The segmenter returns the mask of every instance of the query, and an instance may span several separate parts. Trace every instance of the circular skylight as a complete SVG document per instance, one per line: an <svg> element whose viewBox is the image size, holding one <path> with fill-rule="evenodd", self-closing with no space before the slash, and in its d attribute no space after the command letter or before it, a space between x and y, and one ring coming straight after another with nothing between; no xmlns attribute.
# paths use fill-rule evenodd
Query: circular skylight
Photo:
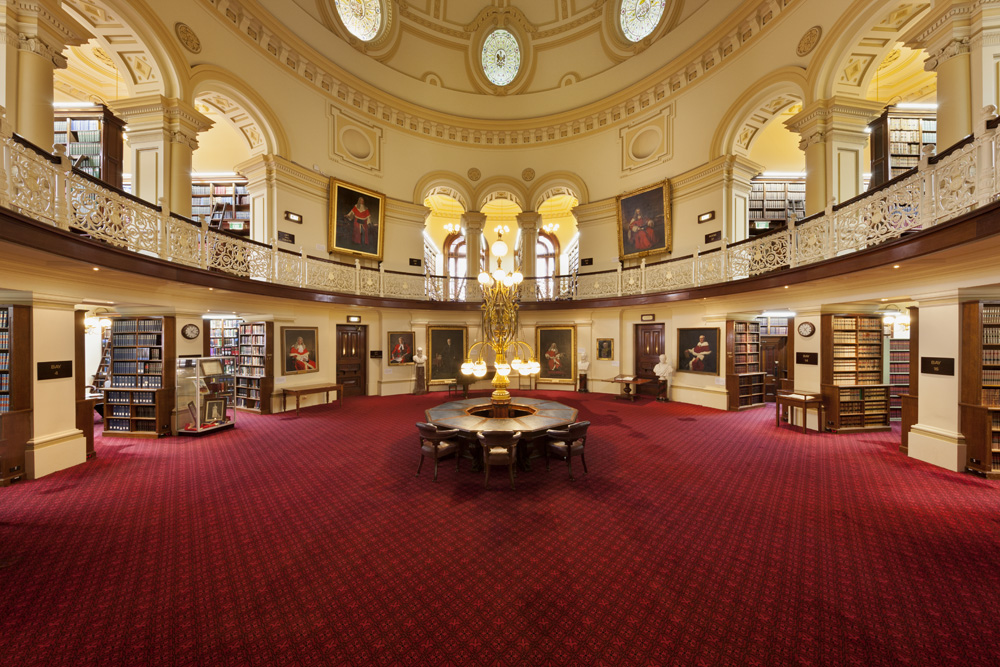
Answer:
<svg viewBox="0 0 1000 667"><path fill-rule="evenodd" d="M363 41L369 41L376 36L382 23L382 9L380 0L335 0L335 5L340 18L350 32Z"/></svg>
<svg viewBox="0 0 1000 667"><path fill-rule="evenodd" d="M631 42L638 42L653 32L660 20L664 10L665 0L622 0L620 22L624 34Z"/></svg>
<svg viewBox="0 0 1000 667"><path fill-rule="evenodd" d="M482 52L482 64L484 73L491 82L499 86L504 86L512 82L519 70L520 62L520 51L514 35L505 30L499 29L494 31L486 38Z"/></svg>

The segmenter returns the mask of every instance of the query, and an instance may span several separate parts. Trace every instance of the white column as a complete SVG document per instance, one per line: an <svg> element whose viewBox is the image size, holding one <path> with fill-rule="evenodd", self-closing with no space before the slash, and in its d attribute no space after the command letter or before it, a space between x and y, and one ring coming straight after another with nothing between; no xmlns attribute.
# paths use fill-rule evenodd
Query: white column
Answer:
<svg viewBox="0 0 1000 667"><path fill-rule="evenodd" d="M521 273L526 278L535 278L536 280L527 281L530 288L522 292L525 301L535 301L537 295L535 287L538 279L548 276L536 276L538 229L541 215L533 211L526 211L516 215L521 235Z"/></svg>
<svg viewBox="0 0 1000 667"><path fill-rule="evenodd" d="M128 145L132 153L132 193L146 201L157 202L161 196L166 198L171 211L187 217L191 215L191 168L193 151L197 148L197 134L211 128L212 122L194 108L191 103L154 94L118 100L111 104L113 111L128 123Z"/></svg>
<svg viewBox="0 0 1000 667"><path fill-rule="evenodd" d="M53 149L53 75L56 68L65 68L66 60L61 54L65 47L81 45L91 37L90 33L78 22L62 9L59 2L52 0L0 0L0 39L4 43L1 51L3 82L0 102L7 110L8 120L16 133L47 151Z"/></svg>
<svg viewBox="0 0 1000 667"><path fill-rule="evenodd" d="M483 267L481 259L482 255L481 250L483 239L483 231L486 220L486 215L478 211L467 211L462 214L462 223L465 229L467 258L467 276L474 281L483 270L489 270L493 267Z"/></svg>
<svg viewBox="0 0 1000 667"><path fill-rule="evenodd" d="M937 147L939 152L949 147L972 132L972 117L971 108L972 98L969 41L966 37L952 40L930 53L925 63L925 70L937 73Z"/></svg>
<svg viewBox="0 0 1000 667"><path fill-rule="evenodd" d="M920 310L919 349L921 357L942 357L955 359L955 375L921 375L918 402L919 422L911 428L908 440L908 456L954 471L963 471L966 462L967 448L959 423L959 403L961 380L960 348L961 332L961 303L957 292L917 298Z"/></svg>

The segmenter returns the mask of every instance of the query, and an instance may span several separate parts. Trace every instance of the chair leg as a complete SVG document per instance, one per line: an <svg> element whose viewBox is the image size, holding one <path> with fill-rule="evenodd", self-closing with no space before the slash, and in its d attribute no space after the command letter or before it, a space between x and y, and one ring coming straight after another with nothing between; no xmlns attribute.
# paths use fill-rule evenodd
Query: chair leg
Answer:
<svg viewBox="0 0 1000 667"><path fill-rule="evenodd" d="M508 466L511 485L511 489L515 489L514 476L514 464L512 460Z"/></svg>
<svg viewBox="0 0 1000 667"><path fill-rule="evenodd" d="M434 477L433 481L437 482L438 470L438 460L437 456L435 456L434 461Z"/></svg>
<svg viewBox="0 0 1000 667"><path fill-rule="evenodd" d="M581 460L585 474L589 474L586 463L585 458L585 454L582 450L581 453Z"/></svg>
<svg viewBox="0 0 1000 667"><path fill-rule="evenodd" d="M484 488L488 488L489 479L490 465L484 459L484 467L485 475Z"/></svg>
<svg viewBox="0 0 1000 667"><path fill-rule="evenodd" d="M418 469L415 476L419 476L422 466L424 460L424 456L425 455L421 454L420 461L418 465Z"/></svg>

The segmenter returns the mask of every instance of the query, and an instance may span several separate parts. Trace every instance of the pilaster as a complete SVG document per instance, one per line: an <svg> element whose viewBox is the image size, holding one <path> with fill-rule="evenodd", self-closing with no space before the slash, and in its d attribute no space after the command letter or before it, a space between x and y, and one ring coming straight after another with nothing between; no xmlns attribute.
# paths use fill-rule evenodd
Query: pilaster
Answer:
<svg viewBox="0 0 1000 667"><path fill-rule="evenodd" d="M486 221L486 215L478 211L467 211L462 214L462 222L465 229L467 254L467 274L469 278L476 279L480 273L489 268L483 266L481 249L483 242L483 232Z"/></svg>

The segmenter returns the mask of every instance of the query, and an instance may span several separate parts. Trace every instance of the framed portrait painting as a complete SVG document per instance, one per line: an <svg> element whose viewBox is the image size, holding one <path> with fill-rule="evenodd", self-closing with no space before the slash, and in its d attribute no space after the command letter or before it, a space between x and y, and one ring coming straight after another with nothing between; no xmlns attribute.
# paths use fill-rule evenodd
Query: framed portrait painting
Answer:
<svg viewBox="0 0 1000 667"><path fill-rule="evenodd" d="M599 361L614 361L614 340L610 338L596 338L597 350L596 359Z"/></svg>
<svg viewBox="0 0 1000 667"><path fill-rule="evenodd" d="M538 382L561 383L574 383L576 375L576 333L575 326L548 326L536 328L536 349L541 367L538 378Z"/></svg>
<svg viewBox="0 0 1000 667"><path fill-rule="evenodd" d="M636 258L672 252L672 226L670 212L669 190L670 184L666 181L622 195L616 196L618 222L619 250L620 259Z"/></svg>
<svg viewBox="0 0 1000 667"><path fill-rule="evenodd" d="M330 189L329 232L329 251L349 254L371 259L381 260L383 255L385 196L370 190L331 179Z"/></svg>
<svg viewBox="0 0 1000 667"><path fill-rule="evenodd" d="M428 347L428 384L445 384L455 382L461 377L460 368L464 360L467 347L467 328L463 326L429 326L427 335Z"/></svg>
<svg viewBox="0 0 1000 667"><path fill-rule="evenodd" d="M677 330L678 350L678 372L684 372L699 373L715 375L719 375L719 350L720 328L682 328Z"/></svg>
<svg viewBox="0 0 1000 667"><path fill-rule="evenodd" d="M388 332L388 347L389 351L388 366L413 365L414 343L414 332Z"/></svg>
<svg viewBox="0 0 1000 667"><path fill-rule="evenodd" d="M282 375L292 375L319 372L318 327L281 327L282 357L283 355Z"/></svg>

